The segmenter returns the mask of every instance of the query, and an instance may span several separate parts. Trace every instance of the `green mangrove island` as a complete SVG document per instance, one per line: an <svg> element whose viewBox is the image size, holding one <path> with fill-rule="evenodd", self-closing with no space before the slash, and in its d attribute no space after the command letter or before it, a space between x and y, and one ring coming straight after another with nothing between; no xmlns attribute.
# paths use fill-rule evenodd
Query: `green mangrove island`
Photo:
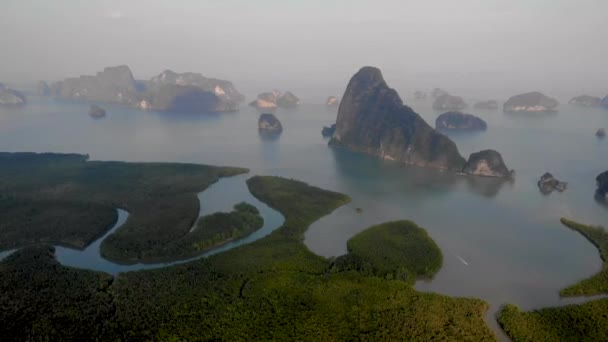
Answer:
<svg viewBox="0 0 608 342"><path fill-rule="evenodd" d="M268 176L255 176L247 180L248 188L255 197L281 213L286 218L283 225L262 239L209 257L171 267L122 273L115 278L103 273L61 266L55 259L53 247L43 244L22 248L0 262L0 322L0 340L273 340L461 340L480 341L497 339L482 319L489 305L480 299L458 298L416 291L412 285L417 277L429 278L441 267L442 253L423 229L408 221L391 222L375 226L352 238L348 243L349 254L336 259L327 259L311 253L303 243L303 235L310 224L350 201L348 196L314 187L298 181ZM51 158L63 172L55 172L53 185L71 195L63 198L73 198L86 192L90 202L113 207L117 204L137 213L131 201L142 205L150 200L162 208L156 191L160 191L172 200L183 199L222 176L243 172L243 169L226 169L203 166L155 164L160 170L146 164L137 164L135 170L122 163L86 162L83 156L71 156L66 160ZM117 230L117 240L104 244L107 251L120 251L121 260L130 260L127 256L160 256L165 242L180 240L157 232L168 226L182 232L191 228L192 219L182 218L183 211L172 206L162 212L170 217L152 227L127 224ZM226 228L245 223L249 227L257 227L256 209L240 203L232 213L204 218L193 231L197 236L183 245L197 245L196 241L216 241L238 233ZM143 244L137 237L152 236L161 235L158 245ZM118 169L130 182L120 178L110 181L107 171ZM23 180L21 187L32 195L35 188ZM129 191L109 186L115 182L124 182ZM203 234L197 231L217 224L219 228ZM112 249L121 245L115 241L131 241L128 248ZM141 222L151 222L145 213L139 212ZM41 191L52 186L41 178ZM33 233L31 243L43 241ZM49 239L60 242L63 235L59 234ZM199 243L198 248L205 249L207 245Z"/></svg>
<svg viewBox="0 0 608 342"><path fill-rule="evenodd" d="M545 308L528 312L522 312L516 305L506 305L499 314L498 321L508 335L515 341L608 341L608 298L602 298L578 305L569 305L561 307ZM579 282L560 291L560 296L586 296L604 294L608 294L608 234L603 227L585 225L562 217L561 223L567 227L579 233L596 246L603 261L602 271L593 276Z"/></svg>

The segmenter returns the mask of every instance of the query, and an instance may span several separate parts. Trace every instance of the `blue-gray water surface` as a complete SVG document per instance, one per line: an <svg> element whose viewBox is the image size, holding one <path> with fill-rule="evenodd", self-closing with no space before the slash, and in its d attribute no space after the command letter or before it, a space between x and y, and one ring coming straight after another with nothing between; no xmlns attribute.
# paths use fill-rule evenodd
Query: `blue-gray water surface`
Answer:
<svg viewBox="0 0 608 342"><path fill-rule="evenodd" d="M275 175L303 180L314 185L348 194L354 202L313 224L306 234L304 243L315 253L328 257L346 253L346 240L371 225L397 219L412 219L427 230L444 252L444 265L433 281L417 283L417 289L457 296L479 297L490 302L494 313L503 303L514 303L525 309L564 304L557 295L560 289L598 271L602 265L597 250L580 235L562 226L558 218L565 216L588 224L605 224L608 220L608 210L594 200L595 176L607 168L608 140L598 140L593 133L600 127L608 127L608 111L562 105L558 114L531 118L504 114L500 111L468 110L488 121L488 130L480 133L450 134L464 156L487 147L500 151L508 167L516 170L515 181L506 182L495 179L470 177L399 165L328 147L320 132L322 127L335 122L336 110L309 103L292 110L279 110L276 114L283 124L284 133L276 140L261 139L257 131L258 111L245 105L237 113L191 115L140 111L106 104L107 117L97 121L88 116L88 104L33 98L26 107L15 109L0 108L0 151L75 152L89 154L91 159L102 160L187 162L248 167L251 174L214 192L213 187L208 190L209 200L201 200L202 210L207 202L210 211L223 210L251 195L246 190L244 179L254 174ZM546 170L568 183L568 191L544 196L537 190L536 181ZM411 106L432 125L438 113L432 110L428 102L410 102ZM58 256L62 263L82 267L89 267L88 258L72 259L69 250L60 249ZM138 265L121 268L115 265L98 266L111 273L146 267Z"/></svg>

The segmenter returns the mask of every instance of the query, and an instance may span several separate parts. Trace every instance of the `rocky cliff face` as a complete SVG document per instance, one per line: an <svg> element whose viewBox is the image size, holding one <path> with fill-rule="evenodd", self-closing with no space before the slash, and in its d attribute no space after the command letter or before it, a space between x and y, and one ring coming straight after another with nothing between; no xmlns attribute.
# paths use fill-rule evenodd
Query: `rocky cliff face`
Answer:
<svg viewBox="0 0 608 342"><path fill-rule="evenodd" d="M398 161L408 164L457 171L461 171L465 162L464 158L460 155L456 146L450 139L434 130L416 113L409 107L404 105L401 99L395 90L388 87L379 69L372 67L364 67L351 78L339 108L335 131L329 145L341 146L385 159Z"/></svg>
<svg viewBox="0 0 608 342"><path fill-rule="evenodd" d="M433 103L433 109L438 110L442 110L457 111L465 109L467 105L464 100L460 97L447 94L443 94L438 96Z"/></svg>
<svg viewBox="0 0 608 342"><path fill-rule="evenodd" d="M0 83L0 105L5 106L21 106L26 104L26 97L20 92L16 90L8 88Z"/></svg>
<svg viewBox="0 0 608 342"><path fill-rule="evenodd" d="M487 129L487 125L485 121L473 115L455 111L453 112L448 112L444 113L437 117L435 124L435 128L438 130L452 131L450 130L459 131L468 131L485 130Z"/></svg>
<svg viewBox="0 0 608 342"><path fill-rule="evenodd" d="M599 107L601 102L601 98L587 95L581 95L575 97L570 100L569 99L569 104L571 104L584 107Z"/></svg>
<svg viewBox="0 0 608 342"><path fill-rule="evenodd" d="M494 177L512 177L514 173L513 171L508 169L505 164L500 153L494 150L485 150L471 154L462 171L467 174L479 176Z"/></svg>
<svg viewBox="0 0 608 342"><path fill-rule="evenodd" d="M558 101L539 92L531 92L512 96L503 106L503 111L507 113L548 113L555 112L559 104Z"/></svg>

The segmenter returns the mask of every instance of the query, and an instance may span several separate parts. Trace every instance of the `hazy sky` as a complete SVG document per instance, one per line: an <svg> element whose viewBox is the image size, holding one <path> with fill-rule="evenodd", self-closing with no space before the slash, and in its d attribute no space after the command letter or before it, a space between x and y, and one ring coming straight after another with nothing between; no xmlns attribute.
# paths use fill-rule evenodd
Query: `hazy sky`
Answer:
<svg viewBox="0 0 608 342"><path fill-rule="evenodd" d="M189 0L172 1L140 0L77 1L57 0L3 0L0 15L0 81L18 83L42 79L51 80L82 74L91 74L109 65L128 64L137 78L148 78L165 69L200 72L207 76L229 79L247 91L262 91L264 87L290 88L305 92L342 90L352 74L363 65L380 66L388 81L407 90L440 86L465 95L479 91L495 94L519 89L578 94L584 92L604 96L608 91L608 0L457 0L433 1L381 0L371 1L343 0L339 1L323 0L290 1L286 0Z"/></svg>

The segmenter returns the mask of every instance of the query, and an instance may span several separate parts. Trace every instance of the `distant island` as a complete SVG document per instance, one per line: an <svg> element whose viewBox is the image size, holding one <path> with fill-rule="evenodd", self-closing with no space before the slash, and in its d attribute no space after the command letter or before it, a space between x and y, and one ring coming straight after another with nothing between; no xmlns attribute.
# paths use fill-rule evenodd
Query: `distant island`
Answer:
<svg viewBox="0 0 608 342"><path fill-rule="evenodd" d="M433 109L438 110L442 110L457 111L465 109L467 105L463 99L458 96L454 96L446 93L436 97L433 103Z"/></svg>
<svg viewBox="0 0 608 342"><path fill-rule="evenodd" d="M404 104L396 91L388 87L379 69L372 67L363 67L351 79L348 85L338 112L335 131L329 143L332 146L343 147L387 160L393 160L407 164L484 176L509 177L513 174L505 166L499 153L495 151L484 151L472 154L468 162L461 156L455 143L447 137L433 129L416 113L409 107Z"/></svg>
<svg viewBox="0 0 608 342"><path fill-rule="evenodd" d="M543 174L537 184L541 193L545 194L549 194L554 191L562 192L567 189L567 183L557 180L551 173L547 172Z"/></svg>
<svg viewBox="0 0 608 342"><path fill-rule="evenodd" d="M231 82L212 78L207 78L197 73L176 73L170 70L166 70L147 81L136 81L129 67L124 65L107 68L93 76L82 76L75 78L69 78L52 84L48 93L57 98L120 104L145 110L200 113L207 112L227 112L239 110L239 103L245 99L234 87Z"/></svg>
<svg viewBox="0 0 608 342"><path fill-rule="evenodd" d="M555 99L547 96L539 92L531 92L513 96L503 104L503 111L506 113L551 113L556 112L559 102Z"/></svg>
<svg viewBox="0 0 608 342"><path fill-rule="evenodd" d="M326 105L332 107L338 106L339 104L339 99L337 97L333 96L329 96L326 101Z"/></svg>
<svg viewBox="0 0 608 342"><path fill-rule="evenodd" d="M261 93L257 96L257 99L251 102L250 105L257 108L262 110L264 109L287 108L292 108L297 107L300 103L299 98L292 93L288 91L284 93L275 89L274 91Z"/></svg>
<svg viewBox="0 0 608 342"><path fill-rule="evenodd" d="M13 107L26 105L27 101L25 95L18 91L7 87L4 84L0 83L0 105L5 106L13 106Z"/></svg>
<svg viewBox="0 0 608 342"><path fill-rule="evenodd" d="M278 135L282 133L283 129L281 122L273 114L265 113L260 115L258 122L258 129L260 133L265 134Z"/></svg>
<svg viewBox="0 0 608 342"><path fill-rule="evenodd" d="M471 114L468 114L456 111L444 113L437 117L435 124L435 128L440 131L481 131L487 129L487 123L482 119Z"/></svg>
<svg viewBox="0 0 608 342"><path fill-rule="evenodd" d="M586 95L582 95L574 97L567 103L583 107L599 107L601 103L601 99L598 97Z"/></svg>
<svg viewBox="0 0 608 342"><path fill-rule="evenodd" d="M488 100L486 101L480 101L475 103L473 107L473 108L477 109L490 110L494 110L498 109L498 102L494 100Z"/></svg>
<svg viewBox="0 0 608 342"><path fill-rule="evenodd" d="M90 108L89 112L89 116L90 116L93 118L102 118L106 116L106 110L97 105L92 105Z"/></svg>

